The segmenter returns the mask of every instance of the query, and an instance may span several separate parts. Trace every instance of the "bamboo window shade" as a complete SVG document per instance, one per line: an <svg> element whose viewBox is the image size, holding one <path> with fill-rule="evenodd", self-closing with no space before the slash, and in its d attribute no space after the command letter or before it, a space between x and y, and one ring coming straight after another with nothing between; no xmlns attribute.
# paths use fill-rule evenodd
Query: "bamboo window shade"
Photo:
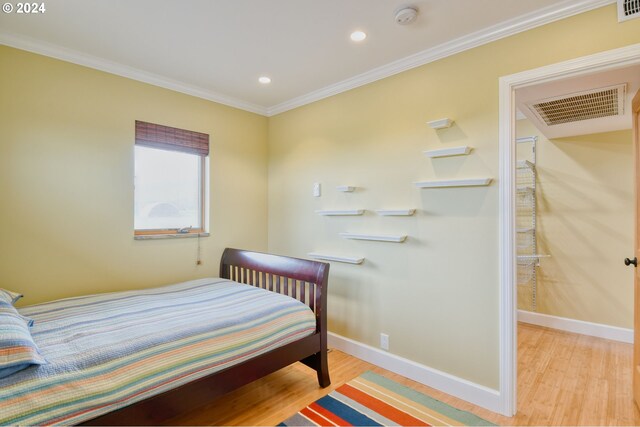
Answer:
<svg viewBox="0 0 640 427"><path fill-rule="evenodd" d="M136 120L135 125L135 144L148 147L181 152L203 156L208 156L209 152L209 135L203 133L170 127Z"/></svg>

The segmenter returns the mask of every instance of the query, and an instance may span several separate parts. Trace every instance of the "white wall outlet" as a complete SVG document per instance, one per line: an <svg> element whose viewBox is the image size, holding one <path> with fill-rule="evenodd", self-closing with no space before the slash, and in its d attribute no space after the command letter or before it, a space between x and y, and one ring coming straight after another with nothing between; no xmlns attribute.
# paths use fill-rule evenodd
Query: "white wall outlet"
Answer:
<svg viewBox="0 0 640 427"><path fill-rule="evenodd" d="M316 197L320 197L321 195L321 183L314 183L313 188L313 196Z"/></svg>
<svg viewBox="0 0 640 427"><path fill-rule="evenodd" d="M384 350L389 350L389 335L387 334L381 333L380 336L380 348Z"/></svg>

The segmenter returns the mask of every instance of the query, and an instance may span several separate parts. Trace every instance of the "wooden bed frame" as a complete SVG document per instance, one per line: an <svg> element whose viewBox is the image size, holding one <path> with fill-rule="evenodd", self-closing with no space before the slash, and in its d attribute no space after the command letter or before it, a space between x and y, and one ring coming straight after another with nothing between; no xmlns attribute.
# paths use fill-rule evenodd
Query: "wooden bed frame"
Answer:
<svg viewBox="0 0 640 427"><path fill-rule="evenodd" d="M314 334L285 345L246 361L197 380L85 422L83 425L157 425L177 415L191 411L210 402L217 397L298 361L316 370L319 384L323 388L330 385L330 381L327 362L327 339L326 318L327 288L329 265L325 263L294 258L227 248L224 252L220 264L220 277L225 278L290 296L306 304L314 311L316 318L316 330Z"/></svg>

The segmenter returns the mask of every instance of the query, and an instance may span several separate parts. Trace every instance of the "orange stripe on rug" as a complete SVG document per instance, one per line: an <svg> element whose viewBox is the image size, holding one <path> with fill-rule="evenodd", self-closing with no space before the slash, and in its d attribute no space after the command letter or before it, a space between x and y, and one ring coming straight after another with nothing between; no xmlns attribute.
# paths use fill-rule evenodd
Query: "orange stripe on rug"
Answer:
<svg viewBox="0 0 640 427"><path fill-rule="evenodd" d="M316 411L312 410L308 407L307 407L300 411L300 413L319 426L326 427L332 427L337 425L329 420L317 413Z"/></svg>
<svg viewBox="0 0 640 427"><path fill-rule="evenodd" d="M397 423L402 426L429 426L431 425L402 411L349 385L350 384L345 384L338 389L338 391L346 396L363 405L374 410L381 415Z"/></svg>
<svg viewBox="0 0 640 427"><path fill-rule="evenodd" d="M308 407L312 409L327 419L332 422L337 426L353 426L351 424L337 415L327 410L315 402L308 406Z"/></svg>

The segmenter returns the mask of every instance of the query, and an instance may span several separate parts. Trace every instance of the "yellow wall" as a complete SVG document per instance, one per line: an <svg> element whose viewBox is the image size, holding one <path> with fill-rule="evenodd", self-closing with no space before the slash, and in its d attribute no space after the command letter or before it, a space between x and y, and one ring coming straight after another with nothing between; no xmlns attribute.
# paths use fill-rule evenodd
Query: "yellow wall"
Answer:
<svg viewBox="0 0 640 427"><path fill-rule="evenodd" d="M634 175L632 134L630 130L548 140L526 119L517 123L518 136L538 135L537 152L537 227L538 251L552 256L542 260L538 273L537 311L541 313L628 328L633 328L633 269L625 266L622 260L634 252ZM518 288L519 308L530 310L531 306L531 287L523 286ZM523 146L518 155L525 158L531 151Z"/></svg>
<svg viewBox="0 0 640 427"><path fill-rule="evenodd" d="M268 119L217 104L82 67L0 46L0 227L0 285L26 293L25 304L76 294L156 285L216 274L220 252L226 245L265 250L274 252L302 256L313 249L366 256L363 266L332 264L329 310L330 330L377 347L379 332L389 333L391 352L492 388L498 387L498 193L496 184L486 188L417 190L413 181L498 175L498 77L516 72L638 42L640 19L618 24L613 5L477 48ZM133 123L136 118L211 134L212 237L202 239L205 265L195 267L196 240L133 241ZM418 207L416 217L384 218L370 214L356 218L320 217L313 210L350 207L372 209ZM346 241L336 235L341 231L408 233L409 240L404 244ZM476 147L471 156L428 160L421 151L465 144ZM451 129L436 132L426 126L425 121L450 116L457 121ZM347 184L362 187L353 194L338 193L334 186ZM311 197L312 182L323 183L323 198Z"/></svg>
<svg viewBox="0 0 640 427"><path fill-rule="evenodd" d="M216 276L221 252L227 246L266 250L267 246L267 119L257 115L109 74L0 45L0 286L25 293L24 304L81 294L160 285L199 277ZM204 265L195 266L197 239L138 241L133 240L133 165L134 123L136 119L208 133L211 141L211 237L201 238Z"/></svg>
<svg viewBox="0 0 640 427"><path fill-rule="evenodd" d="M329 307L329 327L336 333L377 347L381 331L390 334L390 352L495 389L499 379L498 332L499 328L498 187L417 190L413 181L498 175L498 77L640 41L640 19L617 24L615 4L480 47L270 118L269 123L269 249L274 252L302 256L313 250L366 256L364 265L331 264ZM322 217L314 214L314 209L345 208L375 208L412 207L420 209L415 217L383 218L370 213L362 217ZM405 244L347 241L337 236L340 231L392 233L406 233L410 236ZM476 148L470 156L429 160L422 154L422 150L469 144ZM427 127L426 120L453 117L457 122L452 128L437 132ZM363 189L350 194L337 193L335 185L356 185ZM322 182L324 194L321 198L312 198L312 182Z"/></svg>

